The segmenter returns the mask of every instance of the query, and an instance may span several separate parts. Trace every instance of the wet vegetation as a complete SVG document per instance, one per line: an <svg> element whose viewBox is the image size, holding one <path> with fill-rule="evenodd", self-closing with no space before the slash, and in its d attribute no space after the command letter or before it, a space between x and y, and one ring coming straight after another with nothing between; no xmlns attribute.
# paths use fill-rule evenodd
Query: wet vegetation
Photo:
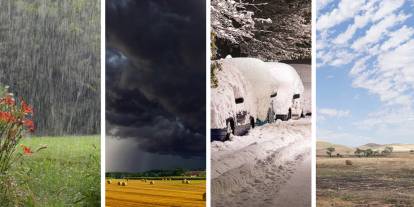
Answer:
<svg viewBox="0 0 414 207"><path fill-rule="evenodd" d="M11 163L6 170L0 170L0 206L100 206L100 139L97 135L100 130L100 0L72 0L68 1L50 0L0 0L0 93L4 98L0 109L3 126L0 126L0 154L4 153L4 143L8 143L7 154ZM20 106L26 116L33 110L33 116L17 119L12 118L20 114L13 109L14 105ZM23 125L28 129L17 135L14 127L7 122L16 122L18 126ZM3 94L7 87L10 93ZM93 134L93 136L77 136ZM5 140L13 140L13 142L5 142Z"/></svg>
<svg viewBox="0 0 414 207"><path fill-rule="evenodd" d="M99 0L75 0L67 1L45 0L0 0L0 83L11 86L15 95L24 97L29 104L34 106L35 112L36 135L94 134L99 133L100 121L100 17Z"/></svg>

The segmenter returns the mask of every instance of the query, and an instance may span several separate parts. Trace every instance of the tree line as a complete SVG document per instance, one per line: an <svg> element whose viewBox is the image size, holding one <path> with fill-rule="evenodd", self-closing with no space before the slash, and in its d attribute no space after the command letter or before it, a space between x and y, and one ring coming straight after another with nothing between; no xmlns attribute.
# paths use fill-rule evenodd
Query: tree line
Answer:
<svg viewBox="0 0 414 207"><path fill-rule="evenodd" d="M99 133L100 129L100 5L99 0L75 0L67 1L45 0L0 0L0 84L11 86L9 90L17 96L21 96L34 107L34 118L37 135L57 135L90 134Z"/></svg>
<svg viewBox="0 0 414 207"><path fill-rule="evenodd" d="M393 151L393 147L389 146L387 146L382 150L374 150L370 148L366 149L362 149L358 148L354 151L354 155L358 157L368 157L381 156L385 156L391 154ZM333 147L330 147L326 148L326 154L330 157L335 157L333 156L339 157L343 157L343 155L339 153L337 153L335 154L336 149Z"/></svg>
<svg viewBox="0 0 414 207"><path fill-rule="evenodd" d="M177 169L165 170L158 170L158 169L141 172L108 172L106 173L106 177L114 178L121 179L119 178L134 177L170 177L185 176L187 172L194 171L200 172L201 176L205 176L205 170L203 169L189 170L181 168L175 168Z"/></svg>

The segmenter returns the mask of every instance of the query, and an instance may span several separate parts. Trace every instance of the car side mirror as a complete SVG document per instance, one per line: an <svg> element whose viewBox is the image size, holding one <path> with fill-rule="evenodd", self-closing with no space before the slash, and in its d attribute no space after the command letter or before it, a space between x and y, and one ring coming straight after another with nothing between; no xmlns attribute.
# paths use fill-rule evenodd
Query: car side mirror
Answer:
<svg viewBox="0 0 414 207"><path fill-rule="evenodd" d="M293 99L297 99L300 98L300 94L294 94L293 97Z"/></svg>

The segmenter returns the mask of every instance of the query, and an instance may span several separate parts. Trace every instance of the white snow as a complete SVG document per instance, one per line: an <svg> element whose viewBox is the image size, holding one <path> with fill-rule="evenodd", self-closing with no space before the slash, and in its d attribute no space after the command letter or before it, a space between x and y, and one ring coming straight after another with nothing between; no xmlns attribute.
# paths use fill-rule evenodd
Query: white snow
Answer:
<svg viewBox="0 0 414 207"><path fill-rule="evenodd" d="M219 60L218 63L222 65L222 69L217 71L216 75L218 82L218 88L211 88L211 128L225 128L226 124L225 120L230 117L233 117L237 110L235 102L235 98L243 97L245 101L242 105L254 118L256 114L255 108L252 101L253 97L251 86L244 77L234 66L224 63L223 64L224 60Z"/></svg>
<svg viewBox="0 0 414 207"><path fill-rule="evenodd" d="M296 70L300 77L302 81L304 86L303 99L303 104L304 113L311 113L312 111L312 72L311 65L309 64L291 64L292 67Z"/></svg>
<svg viewBox="0 0 414 207"><path fill-rule="evenodd" d="M277 91L278 86L278 82L271 76L270 71L268 65L264 62L258 59L254 58L230 58L222 60L222 62L224 67L234 67L238 69L244 77L250 83L252 91L251 91L254 96L253 107L254 105L257 113L257 118L263 121L267 119L267 116L270 105L270 95Z"/></svg>
<svg viewBox="0 0 414 207"><path fill-rule="evenodd" d="M278 91L277 95L274 99L273 103L274 105L273 109L276 114L288 114L288 110L293 107L292 98L294 94L299 94L303 97L304 87L302 81L295 69L289 65L284 63L272 62L265 63L269 66L270 72L275 81L279 83ZM302 97L298 99L299 103L298 107L301 109L302 107Z"/></svg>
<svg viewBox="0 0 414 207"><path fill-rule="evenodd" d="M284 206L281 200L284 200L285 204L289 204L292 200L281 198L288 190L295 190L298 195L307 195L311 187L310 176L311 171L310 166L305 162L310 162L311 140L311 122L309 118L291 121L284 122L278 121L274 123L265 125L252 129L248 135L240 137L235 135L231 141L221 142L218 141L212 142L211 147L212 171L211 169L213 206ZM298 183L291 179L296 177L305 177L306 182L302 182L302 188L298 188ZM301 199L301 202L310 204L310 196L301 198L289 198L292 199Z"/></svg>

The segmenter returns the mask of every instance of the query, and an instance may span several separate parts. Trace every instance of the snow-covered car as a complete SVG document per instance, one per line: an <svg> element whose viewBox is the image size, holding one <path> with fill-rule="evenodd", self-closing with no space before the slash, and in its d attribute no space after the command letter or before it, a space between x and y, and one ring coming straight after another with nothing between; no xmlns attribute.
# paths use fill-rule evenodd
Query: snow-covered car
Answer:
<svg viewBox="0 0 414 207"><path fill-rule="evenodd" d="M270 72L270 69L268 64L256 58L250 58L244 57L242 58L227 58L221 61L223 64L231 66L235 68L240 71L243 76L247 81L251 87L252 99L251 98L252 103L251 104L255 109L257 113L257 123L263 123L269 120L268 114L271 109L271 96L277 94L278 87L278 82L275 80Z"/></svg>
<svg viewBox="0 0 414 207"><path fill-rule="evenodd" d="M216 69L214 71L214 75L217 80L217 86L211 89L211 140L224 140L229 139L231 134L242 135L255 126L256 114L255 107L253 107L252 102L253 97L251 91L251 86L241 73L233 66L222 60L219 60L212 63Z"/></svg>
<svg viewBox="0 0 414 207"><path fill-rule="evenodd" d="M303 113L307 116L311 116L312 114L312 74L311 65L310 63L308 64L288 64L290 65L296 70L300 77L304 86L304 91L302 96L304 105L303 108L304 112Z"/></svg>
<svg viewBox="0 0 414 207"><path fill-rule="evenodd" d="M269 66L269 70L273 78L278 82L278 86L277 95L271 95L271 113L268 117L274 117L268 120L271 121L278 119L284 120L288 120L294 117L297 118L304 117L304 110L303 97L304 87L302 81L300 77L294 68L289 65L284 63L274 62L269 62L265 63Z"/></svg>

